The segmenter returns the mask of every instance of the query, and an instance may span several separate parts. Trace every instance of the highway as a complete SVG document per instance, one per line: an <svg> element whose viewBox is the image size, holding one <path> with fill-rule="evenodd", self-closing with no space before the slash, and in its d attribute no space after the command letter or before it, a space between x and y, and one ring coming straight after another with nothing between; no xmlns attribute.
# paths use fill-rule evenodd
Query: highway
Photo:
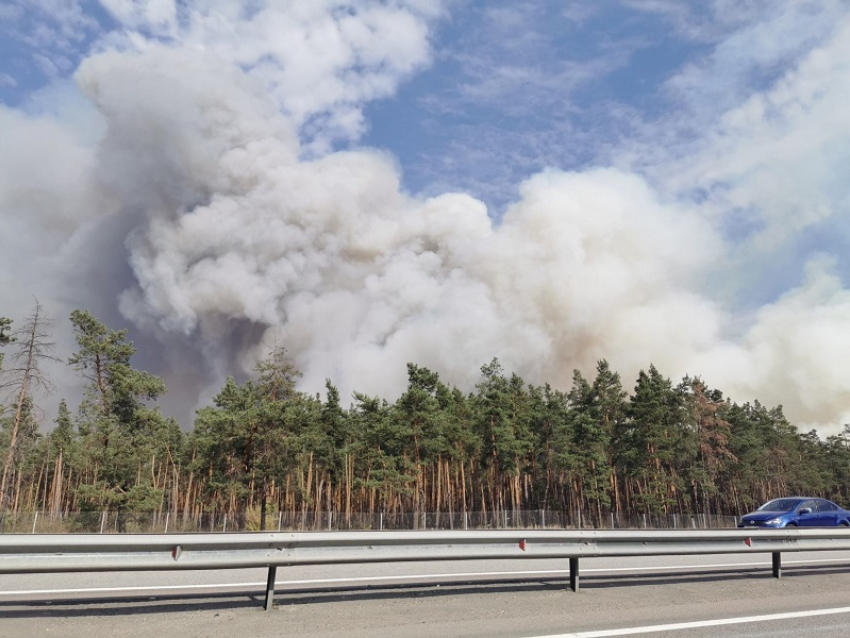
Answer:
<svg viewBox="0 0 850 638"><path fill-rule="evenodd" d="M783 554L783 578L771 578L769 555L741 555L582 559L580 593L566 590L566 565L543 561L420 563L279 568L276 607L268 613L261 609L266 570L68 574L0 575L0 638L55 636L78 638L153 636L160 638L276 637L285 636L327 637L592 638L635 635L670 638L800 636L836 635L850 630L850 553Z"/></svg>

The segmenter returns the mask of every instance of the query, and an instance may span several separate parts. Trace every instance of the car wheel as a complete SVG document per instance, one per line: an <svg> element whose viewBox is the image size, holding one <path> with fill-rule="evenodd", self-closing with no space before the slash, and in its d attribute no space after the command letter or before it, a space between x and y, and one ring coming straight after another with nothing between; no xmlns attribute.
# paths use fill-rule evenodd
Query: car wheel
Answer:
<svg viewBox="0 0 850 638"><path fill-rule="evenodd" d="M793 522L791 522L787 524L786 527L797 527L797 523Z"/></svg>
<svg viewBox="0 0 850 638"><path fill-rule="evenodd" d="M845 520L839 523L839 526L846 527L850 527L850 522L849 522Z"/></svg>

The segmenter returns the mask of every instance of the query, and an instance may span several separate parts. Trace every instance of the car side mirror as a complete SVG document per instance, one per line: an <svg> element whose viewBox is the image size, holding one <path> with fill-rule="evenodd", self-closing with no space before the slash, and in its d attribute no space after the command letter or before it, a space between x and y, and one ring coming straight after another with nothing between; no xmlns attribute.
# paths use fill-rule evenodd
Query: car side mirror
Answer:
<svg viewBox="0 0 850 638"><path fill-rule="evenodd" d="M799 513L800 515L811 514L813 509L806 507L799 509Z"/></svg>

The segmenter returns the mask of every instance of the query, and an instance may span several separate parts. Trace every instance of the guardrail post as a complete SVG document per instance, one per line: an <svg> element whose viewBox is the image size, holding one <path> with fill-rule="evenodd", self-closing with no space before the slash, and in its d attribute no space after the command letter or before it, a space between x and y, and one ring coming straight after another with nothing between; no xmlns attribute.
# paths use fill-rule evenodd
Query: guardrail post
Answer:
<svg viewBox="0 0 850 638"><path fill-rule="evenodd" d="M265 597L264 608L267 612L272 608L275 589L276 574L277 566L271 565L269 567Z"/></svg>
<svg viewBox="0 0 850 638"><path fill-rule="evenodd" d="M579 591L579 557L569 557L569 576L570 588L574 593Z"/></svg>
<svg viewBox="0 0 850 638"><path fill-rule="evenodd" d="M775 578L781 578L781 552L772 552L772 573Z"/></svg>

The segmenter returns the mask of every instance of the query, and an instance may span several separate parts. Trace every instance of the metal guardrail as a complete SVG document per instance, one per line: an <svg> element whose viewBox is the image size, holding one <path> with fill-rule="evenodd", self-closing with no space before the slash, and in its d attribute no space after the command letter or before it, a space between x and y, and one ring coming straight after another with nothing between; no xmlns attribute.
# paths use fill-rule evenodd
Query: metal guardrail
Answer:
<svg viewBox="0 0 850 638"><path fill-rule="evenodd" d="M554 531L531 530L489 531L275 533L216 534L28 535L0 536L0 573L33 573L268 568L264 608L272 606L277 566L447 560L530 559L568 559L570 589L579 590L579 559L583 557L771 553L773 577L781 578L781 552L850 550L850 529L814 529L748 530L598 530Z"/></svg>

